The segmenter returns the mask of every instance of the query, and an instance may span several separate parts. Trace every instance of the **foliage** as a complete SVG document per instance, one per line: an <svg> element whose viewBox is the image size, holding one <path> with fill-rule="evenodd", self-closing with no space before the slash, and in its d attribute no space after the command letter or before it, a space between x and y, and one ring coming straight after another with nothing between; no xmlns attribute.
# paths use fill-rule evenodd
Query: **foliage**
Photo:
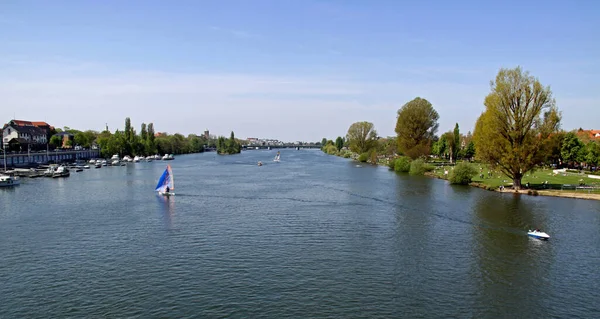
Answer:
<svg viewBox="0 0 600 319"><path fill-rule="evenodd" d="M385 138L380 138L377 142L377 149L378 153L388 155L396 155L397 149L397 138L393 137L389 137Z"/></svg>
<svg viewBox="0 0 600 319"><path fill-rule="evenodd" d="M356 153L362 154L368 152L371 148L375 147L377 139L377 133L374 127L373 123L364 121L353 123L349 128L347 134L347 139L349 143L350 150Z"/></svg>
<svg viewBox="0 0 600 319"><path fill-rule="evenodd" d="M454 142L454 158L457 159L458 159L458 154L461 147L460 140L460 135L459 126L457 122L455 125L455 127L453 132Z"/></svg>
<svg viewBox="0 0 600 319"><path fill-rule="evenodd" d="M491 92L485 99L486 109L477 120L474 137L478 158L503 172L513 180L513 184L516 189L520 189L523 175L534 168L543 158L542 145L544 140L552 133L557 132L560 122L560 115L556 107L549 87L543 87L540 81L518 67L514 69L501 69L496 78L491 84Z"/></svg>
<svg viewBox="0 0 600 319"><path fill-rule="evenodd" d="M473 166L472 164L465 162L461 162L456 165L449 175L449 180L451 184L468 185L471 181L473 177L477 174L477 170Z"/></svg>
<svg viewBox="0 0 600 319"><path fill-rule="evenodd" d="M444 136L442 136L438 141L434 142L432 146L431 152L432 154L437 156L444 157L447 149L447 145L446 140Z"/></svg>
<svg viewBox="0 0 600 319"><path fill-rule="evenodd" d="M218 154L224 155L227 154L237 154L241 152L241 143L236 139L235 138L234 132L232 131L229 139L226 138L222 136L219 137L217 141L217 150Z"/></svg>
<svg viewBox="0 0 600 319"><path fill-rule="evenodd" d="M57 135L53 135L50 139L49 144L53 147L58 147L62 145L62 139Z"/></svg>
<svg viewBox="0 0 600 319"><path fill-rule="evenodd" d="M475 155L476 153L475 145L473 141L470 141L467 146L463 154L464 158L471 160Z"/></svg>
<svg viewBox="0 0 600 319"><path fill-rule="evenodd" d="M431 171L435 168L434 167L425 163L424 160L420 159L416 159L410 163L410 167L409 172L410 175L422 175L426 172Z"/></svg>
<svg viewBox="0 0 600 319"><path fill-rule="evenodd" d="M343 148L344 144L344 138L343 138L340 136L338 136L335 142L335 145L338 151L339 151Z"/></svg>
<svg viewBox="0 0 600 319"><path fill-rule="evenodd" d="M402 153L414 159L424 155L430 154L431 143L438 128L438 123L439 115L430 102L424 99L417 97L403 106L398 112L397 124L395 130L398 136L398 150Z"/></svg>
<svg viewBox="0 0 600 319"><path fill-rule="evenodd" d="M542 146L543 160L544 162L553 163L557 164L562 161L561 151L564 139L567 133L563 131L560 131L550 135L544 142Z"/></svg>
<svg viewBox="0 0 600 319"><path fill-rule="evenodd" d="M361 153L358 158L358 161L361 162L367 162L367 161L369 158L369 153L368 153L364 152L366 153Z"/></svg>
<svg viewBox="0 0 600 319"><path fill-rule="evenodd" d="M153 123L149 123L148 125L142 124L140 134L137 135L131 125L131 121L128 117L125 122L125 127L130 132L117 130L113 134L106 130L98 134L95 141L100 147L102 156L106 158L116 154L122 157L126 155L135 156L147 156L157 154L182 154L204 152L204 146L207 142L204 138L194 135L189 135L187 138L180 134L169 135L165 133L161 133L159 137L155 137ZM77 133L75 139L77 143Z"/></svg>
<svg viewBox="0 0 600 319"><path fill-rule="evenodd" d="M394 169L397 172L401 172L405 173L410 171L411 165L411 161L410 157L404 156L402 156L395 160L395 164Z"/></svg>
<svg viewBox="0 0 600 319"><path fill-rule="evenodd" d="M444 133L440 139L445 141L446 143L446 151L449 155L450 159L450 163L456 156L456 150L458 146L454 137L454 133L449 131L449 132Z"/></svg>
<svg viewBox="0 0 600 319"><path fill-rule="evenodd" d="M325 146L327 143L327 138L323 138L320 144L323 146Z"/></svg>
<svg viewBox="0 0 600 319"><path fill-rule="evenodd" d="M586 161L588 165L596 166L597 167L600 162L600 145L596 142L591 142L587 144L587 154L585 158Z"/></svg>
<svg viewBox="0 0 600 319"><path fill-rule="evenodd" d="M566 162L584 162L586 153L585 145L579 139L575 133L569 131L565 136L562 142L560 152L562 159Z"/></svg>
<svg viewBox="0 0 600 319"><path fill-rule="evenodd" d="M331 144L327 144L327 145L323 147L323 152L330 155L336 155L338 152L338 150L336 146Z"/></svg>
<svg viewBox="0 0 600 319"><path fill-rule="evenodd" d="M394 170L395 169L396 159L390 159L388 163L388 167L390 170Z"/></svg>

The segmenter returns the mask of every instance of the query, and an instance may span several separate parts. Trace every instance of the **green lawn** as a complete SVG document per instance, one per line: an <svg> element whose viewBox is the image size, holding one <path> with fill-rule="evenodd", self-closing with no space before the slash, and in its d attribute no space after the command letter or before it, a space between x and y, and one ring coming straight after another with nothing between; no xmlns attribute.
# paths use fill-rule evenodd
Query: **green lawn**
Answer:
<svg viewBox="0 0 600 319"><path fill-rule="evenodd" d="M591 186L600 187L600 179L594 179L588 178L586 173L582 175L575 173L563 173L555 174L549 169L539 169L535 171L526 173L522 181L522 185L525 186L529 183L529 188L538 190L551 189L566 190L582 192L600 193L600 189L592 190L575 190L575 186L579 186L582 183L587 186ZM473 165L480 173L472 179L473 182L480 183L494 189L502 185L506 187L510 187L513 181L498 171L490 170L486 164L474 163ZM444 178L444 171L452 172L452 167L448 166L443 166L435 169L434 173L440 178ZM483 178L479 175L483 173ZM571 187L564 185L571 185Z"/></svg>

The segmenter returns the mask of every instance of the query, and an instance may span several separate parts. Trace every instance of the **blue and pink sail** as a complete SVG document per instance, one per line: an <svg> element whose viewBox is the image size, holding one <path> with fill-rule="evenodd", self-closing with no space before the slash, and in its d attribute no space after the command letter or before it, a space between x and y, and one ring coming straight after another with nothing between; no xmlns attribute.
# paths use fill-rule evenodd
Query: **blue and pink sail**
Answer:
<svg viewBox="0 0 600 319"><path fill-rule="evenodd" d="M172 192L174 189L174 180L172 171L170 165L167 165L167 167L161 176L159 180L155 190L163 193L167 192L167 187L169 188L168 192Z"/></svg>

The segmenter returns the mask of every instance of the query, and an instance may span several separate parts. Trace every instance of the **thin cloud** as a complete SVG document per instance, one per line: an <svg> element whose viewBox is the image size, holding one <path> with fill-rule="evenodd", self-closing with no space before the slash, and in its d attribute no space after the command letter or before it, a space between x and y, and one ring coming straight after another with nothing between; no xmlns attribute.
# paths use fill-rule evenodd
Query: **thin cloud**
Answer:
<svg viewBox="0 0 600 319"><path fill-rule="evenodd" d="M209 29L216 32L221 32L240 39L255 39L262 38L262 35L242 30L232 29L225 28L216 26L210 26Z"/></svg>

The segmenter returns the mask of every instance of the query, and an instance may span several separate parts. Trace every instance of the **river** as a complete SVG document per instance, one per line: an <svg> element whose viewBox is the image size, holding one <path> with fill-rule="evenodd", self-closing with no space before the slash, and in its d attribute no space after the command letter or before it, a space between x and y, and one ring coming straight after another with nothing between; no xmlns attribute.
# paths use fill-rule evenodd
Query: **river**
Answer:
<svg viewBox="0 0 600 319"><path fill-rule="evenodd" d="M600 201L501 194L468 187L452 186L443 180L394 174L383 167L369 166L310 150L282 150L281 163L272 162L275 151L251 150L235 156L219 156L214 153L180 156L169 162L173 168L176 196L165 199L152 191L166 164L161 161L87 170L63 179L25 179L15 189L0 189L0 318L125 318L452 318L590 318L600 316ZM541 228L553 237L546 243L526 236L527 228Z"/></svg>

